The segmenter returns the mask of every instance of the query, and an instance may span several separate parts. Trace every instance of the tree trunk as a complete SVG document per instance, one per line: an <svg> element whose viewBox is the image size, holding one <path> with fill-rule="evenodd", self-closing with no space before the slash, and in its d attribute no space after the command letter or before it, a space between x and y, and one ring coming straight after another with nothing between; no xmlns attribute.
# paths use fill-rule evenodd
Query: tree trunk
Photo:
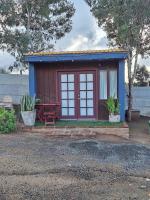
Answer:
<svg viewBox="0 0 150 200"><path fill-rule="evenodd" d="M137 70L137 66L138 58L138 51L136 51L135 58L134 67L134 71L132 77L132 83L131 84L133 85L136 74Z"/></svg>
<svg viewBox="0 0 150 200"><path fill-rule="evenodd" d="M27 16L27 33L29 41L29 49L27 50L33 51L33 47L31 35L30 30L30 22L31 18L30 20L31 16L31 11L28 7L28 3L26 2Z"/></svg>
<svg viewBox="0 0 150 200"><path fill-rule="evenodd" d="M131 116L132 106L132 74L131 70L132 64L132 51L129 51L128 56L127 65L128 63L128 112L127 119L130 123L131 120Z"/></svg>
<svg viewBox="0 0 150 200"><path fill-rule="evenodd" d="M130 76L129 80L128 91L129 89L128 96L128 116L127 120L130 122L131 121L131 117L132 105L132 80Z"/></svg>
<svg viewBox="0 0 150 200"><path fill-rule="evenodd" d="M132 88L136 72L137 68L138 55L138 51L136 51L135 57L133 76L132 73L132 69L131 71L132 67L132 52L128 54L130 54L128 58L128 78L129 82L128 89L128 116L127 120L130 122L132 119L132 112L131 114L132 110Z"/></svg>

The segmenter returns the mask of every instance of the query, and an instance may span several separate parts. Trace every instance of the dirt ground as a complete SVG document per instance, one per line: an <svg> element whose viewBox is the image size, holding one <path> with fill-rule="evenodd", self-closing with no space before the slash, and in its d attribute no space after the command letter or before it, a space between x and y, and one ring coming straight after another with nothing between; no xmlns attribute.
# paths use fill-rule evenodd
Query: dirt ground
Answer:
<svg viewBox="0 0 150 200"><path fill-rule="evenodd" d="M130 123L129 122L130 132L130 139L133 141L145 144L150 144L150 131L148 127L148 123L150 119L150 118L146 117L141 117L140 120L134 121Z"/></svg>
<svg viewBox="0 0 150 200"><path fill-rule="evenodd" d="M140 143L135 141L136 128L142 126L138 125L130 124L131 130L131 140L123 140L119 138L112 137L86 138L79 139L75 138L52 138L47 135L37 134L22 133L6 135L0 135L0 200L150 200L150 146L146 139ZM147 131L142 134L144 134L150 137ZM143 121L144 122L138 122L146 125L147 122ZM139 138L143 136L138 133Z"/></svg>

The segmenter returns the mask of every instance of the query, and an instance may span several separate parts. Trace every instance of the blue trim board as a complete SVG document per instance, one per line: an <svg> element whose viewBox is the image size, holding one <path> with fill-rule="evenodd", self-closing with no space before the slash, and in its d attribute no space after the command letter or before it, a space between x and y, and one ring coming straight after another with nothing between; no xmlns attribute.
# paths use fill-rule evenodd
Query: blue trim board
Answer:
<svg viewBox="0 0 150 200"><path fill-rule="evenodd" d="M119 88L119 97L120 109L120 113L121 121L125 121L125 62L124 60L120 60L119 63L119 77L118 82L119 80L119 86L118 84Z"/></svg>
<svg viewBox="0 0 150 200"><path fill-rule="evenodd" d="M30 63L29 66L29 92L30 96L33 96L31 97L36 96L36 82L35 71L34 64Z"/></svg>
<svg viewBox="0 0 150 200"><path fill-rule="evenodd" d="M70 54L48 55L26 55L25 57L25 61L28 62L34 62L32 63L41 62L56 62L73 61L98 61L102 60L117 59L126 59L127 57L127 53L121 52L108 52L106 53L102 53L78 54Z"/></svg>

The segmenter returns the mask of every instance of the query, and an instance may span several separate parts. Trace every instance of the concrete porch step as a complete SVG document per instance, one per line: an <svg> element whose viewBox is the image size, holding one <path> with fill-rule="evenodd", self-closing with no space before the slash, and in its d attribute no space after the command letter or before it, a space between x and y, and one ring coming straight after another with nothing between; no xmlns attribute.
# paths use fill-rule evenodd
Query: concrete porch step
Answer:
<svg viewBox="0 0 150 200"><path fill-rule="evenodd" d="M51 136L81 136L88 137L88 136L92 137L100 135L109 135L121 137L127 139L129 139L129 128L127 124L123 124L125 125L121 127L93 127L88 128L74 127L38 127L22 127L22 129L24 132L37 133L43 133L47 134Z"/></svg>

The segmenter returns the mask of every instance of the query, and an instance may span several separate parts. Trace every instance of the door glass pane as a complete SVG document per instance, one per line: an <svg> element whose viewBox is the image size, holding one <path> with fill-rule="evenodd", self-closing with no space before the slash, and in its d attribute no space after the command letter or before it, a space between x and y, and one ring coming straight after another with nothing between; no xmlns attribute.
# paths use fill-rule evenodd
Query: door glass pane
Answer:
<svg viewBox="0 0 150 200"><path fill-rule="evenodd" d="M93 91L87 91L87 99L93 99Z"/></svg>
<svg viewBox="0 0 150 200"><path fill-rule="evenodd" d="M80 90L86 90L86 83L80 83Z"/></svg>
<svg viewBox="0 0 150 200"><path fill-rule="evenodd" d="M86 74L80 74L80 82L85 82L86 80Z"/></svg>
<svg viewBox="0 0 150 200"><path fill-rule="evenodd" d="M88 82L87 85L87 90L93 90L93 82Z"/></svg>
<svg viewBox="0 0 150 200"><path fill-rule="evenodd" d="M86 107L86 100L80 100L80 107Z"/></svg>
<svg viewBox="0 0 150 200"><path fill-rule="evenodd" d="M86 99L86 92L85 91L81 91L80 94L80 99Z"/></svg>
<svg viewBox="0 0 150 200"><path fill-rule="evenodd" d="M70 91L69 93L68 91L69 99L74 99L74 91Z"/></svg>
<svg viewBox="0 0 150 200"><path fill-rule="evenodd" d="M93 107L93 100L87 100L87 107Z"/></svg>
<svg viewBox="0 0 150 200"><path fill-rule="evenodd" d="M117 70L113 70L109 72L110 87L110 96L116 98L117 98Z"/></svg>
<svg viewBox="0 0 150 200"><path fill-rule="evenodd" d="M74 100L69 100L69 107L74 107Z"/></svg>
<svg viewBox="0 0 150 200"><path fill-rule="evenodd" d="M62 116L67 116L68 115L68 111L67 113L68 109L69 108L62 108Z"/></svg>
<svg viewBox="0 0 150 200"><path fill-rule="evenodd" d="M67 82L67 74L62 74L61 77L61 82Z"/></svg>
<svg viewBox="0 0 150 200"><path fill-rule="evenodd" d="M94 109L92 108L87 108L87 115L89 116L93 116L94 114Z"/></svg>
<svg viewBox="0 0 150 200"><path fill-rule="evenodd" d="M74 90L74 83L68 83L68 90Z"/></svg>
<svg viewBox="0 0 150 200"><path fill-rule="evenodd" d="M67 107L67 100L62 100L62 107Z"/></svg>
<svg viewBox="0 0 150 200"><path fill-rule="evenodd" d="M68 82L74 82L74 74L69 74L68 77Z"/></svg>
<svg viewBox="0 0 150 200"><path fill-rule="evenodd" d="M75 109L73 108L69 108L69 116L74 116L75 114Z"/></svg>
<svg viewBox="0 0 150 200"><path fill-rule="evenodd" d="M61 90L67 90L67 83L61 83Z"/></svg>
<svg viewBox="0 0 150 200"><path fill-rule="evenodd" d="M105 70L101 70L100 73L100 99L107 99L107 71Z"/></svg>
<svg viewBox="0 0 150 200"><path fill-rule="evenodd" d="M80 115L82 116L86 116L86 108L80 108Z"/></svg>
<svg viewBox="0 0 150 200"><path fill-rule="evenodd" d="M67 99L67 92L62 92L62 99Z"/></svg>
<svg viewBox="0 0 150 200"><path fill-rule="evenodd" d="M93 74L87 74L87 81L93 81Z"/></svg>
<svg viewBox="0 0 150 200"><path fill-rule="evenodd" d="M62 74L61 77L61 108L62 116L66 116L64 117L70 116L74 116L75 114L75 110L74 106L75 108L74 95L74 74Z"/></svg>

